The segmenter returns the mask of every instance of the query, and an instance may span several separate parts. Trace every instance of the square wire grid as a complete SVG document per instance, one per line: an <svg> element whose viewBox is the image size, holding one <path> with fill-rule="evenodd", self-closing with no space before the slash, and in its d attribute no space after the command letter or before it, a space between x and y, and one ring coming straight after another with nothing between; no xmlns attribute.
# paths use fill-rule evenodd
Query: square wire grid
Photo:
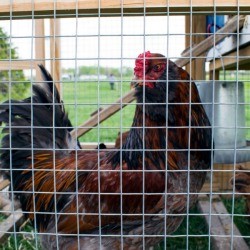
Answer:
<svg viewBox="0 0 250 250"><path fill-rule="evenodd" d="M145 1L143 11L129 15L121 2L121 14L103 14L100 0L98 4L98 13L96 17L81 13L78 8L78 4L76 0L74 17L61 19L61 28L58 24L58 15L56 9L57 2L54 0L54 10L53 15L48 16L52 21L45 20L45 34L41 37L36 35L35 21L38 16L35 12L35 7L32 11L32 15L27 17L30 21L21 21L30 27L30 34L22 35L16 31L20 27L10 11L9 20L4 24L7 30L9 44L15 44L18 48L23 38L25 54L19 50L22 59L32 67L43 59L50 66L52 75L56 76L57 67L74 69L64 72L74 72L71 79L56 79L55 82L59 84L63 101L75 129L80 128L80 124L89 117L91 112L110 105L116 105L115 100L128 92L133 73L134 62L138 54L145 51L160 52L173 61L179 61L184 58L181 54L185 47L185 41L190 44L190 50L194 49L193 40L200 37L211 35L206 32L193 33L197 26L195 12L191 6L190 10L177 13L190 16L187 34L184 28L184 17L170 17L170 10L166 1L167 11L147 13ZM197 216L195 212L187 212L183 214L186 219L183 231L179 231L174 235L168 235L166 226L163 234L147 235L144 229L147 216L145 212L145 197L148 195L145 190L145 154L147 150L145 144L145 116L143 116L143 150L142 217L142 248L147 249L145 238L150 237L166 239L159 245L162 249L169 248L174 245L188 249L199 243L209 249L213 248L213 240L220 241L223 237L228 240L230 249L234 248L237 240L243 236L235 235L233 221L235 217L247 219L248 215L235 212L236 198L234 184L231 190L222 190L214 188L215 182L215 177L230 181L222 175L228 173L233 177L240 171L236 170L238 153L242 151L249 155L247 145L237 145L249 138L249 96L247 91L249 84L249 76L246 70L240 71L241 67L240 63L250 56L241 54L240 44L242 37L250 35L248 31L241 32L238 20L236 32L226 33L226 35L235 37L236 45L234 54L220 54L216 45L216 34L213 38L213 45L212 58L207 67L215 67L220 57L223 73L218 74L216 70L210 70L210 80L208 75L203 76L202 82L210 88L212 98L202 104L211 112L212 138L215 142L220 142L219 132L232 133L233 142L229 147L222 143L221 147L212 148L215 154L223 155L227 151L233 155L231 165L228 169L224 163L218 166L211 155L212 165L207 183L209 188L200 194L208 195L209 207L208 212L202 214L208 221L207 231L195 235L191 233L192 218ZM129 130L131 126L136 103L128 104L128 108L122 109L124 103L119 102L121 111L110 123L106 122L97 126L83 138L83 142L93 142L97 145L104 142L115 142L117 132ZM218 195L224 195L229 193L232 197L231 204L231 212L223 210L223 216L232 218L230 226L230 234L213 231L213 220L217 217L221 219L214 209L214 197ZM9 64L8 93L8 99L13 99L13 90L15 85L22 84L19 80L12 81L12 65L20 59L9 57L1 60ZM98 209L99 229L103 218L101 196L101 183L100 178L103 173L100 169L101 154L99 149L96 149L98 153ZM77 228L78 249L81 249L81 236L99 237L99 247L101 250L103 239L115 236L110 233L103 235L101 230L94 234L83 233ZM37 58L35 54L35 43L37 39L45 39L45 58ZM109 94L109 81L101 76L116 71L115 90ZM123 232L124 214L121 206L120 219L121 232L117 235L122 249L126 238ZM15 250L20 246L18 235L27 234L18 231L15 222L12 230ZM231 123L220 124L220 112L224 113L223 108L233 111L229 114ZM190 157L192 137L189 131L188 148L188 171L187 184L190 179ZM57 216L55 216L55 231L56 249L60 248L61 233L57 229ZM53 132L53 167L57 166L56 152L61 150L56 148L56 136ZM194 60L201 62L207 58L205 54L194 56L191 52L187 57L189 62ZM229 59L233 60L233 76L228 74L225 70ZM32 93L33 85L36 81L34 68L30 72L30 93ZM79 183L78 156L77 152L75 155L76 183ZM229 94L222 92L217 97L216 92L226 87L230 88L231 84L235 85ZM75 185L75 191L71 194L75 195L77 207L81 206L78 201L79 185ZM35 232L34 243L35 248L39 248L39 239L35 236L47 233ZM31 191L35 202L36 188L33 169L33 183ZM216 25L217 8L216 3L211 14ZM80 79L81 67L83 72L88 72L89 78ZM54 171L54 190L53 195L57 193L56 171ZM32 165L34 165L34 156L37 149L32 147L31 152ZM193 67L187 67L191 75L196 75L195 69L197 65ZM3 191L10 194L12 203L14 203L14 190ZM31 145L33 145L33 122L31 118ZM172 193L163 193L166 208L167 199ZM220 96L228 94L232 99L221 100ZM123 181L124 171L119 171L121 185ZM240 19L240 5L234 14ZM123 193L120 185L120 203L123 203ZM76 210L78 225L82 214ZM187 197L187 203L189 205L190 193L188 184ZM97 121L101 121L100 111L97 111ZM168 223L167 213L163 212L164 220ZM49 27L56 31L47 35ZM12 206L10 212L15 215L16 209ZM35 116L32 104L31 106L31 117ZM39 213L34 201L34 213ZM60 214L55 205L54 214ZM12 170L10 172L10 181L13 182ZM166 143L166 160L168 156L168 147ZM191 131L191 119L187 128ZM169 103L167 99L165 104L168 110ZM56 51L60 45L61 54ZM36 217L34 217L34 227L36 228ZM145 102L142 102L143 110L145 110ZM52 129L56 129L54 119ZM170 175L166 174L166 184ZM168 139L168 126L165 131ZM60 13L59 17L68 17ZM89 151L85 148L77 151ZM199 240L191 243L194 238ZM10 1L11 10L14 7ZM12 47L8 48L10 55ZM249 239L249 234L243 237ZM48 46L51 50L49 56ZM121 139L120 146L124 143ZM224 15L229 14L225 10ZM191 99L191 87L189 95ZM27 51L27 40L29 44ZM167 72L166 81L169 76ZM55 103L53 110L57 107ZM183 237L185 241L180 242ZM35 6L35 1L31 2ZM191 77L188 82L192 82ZM191 111L191 101L189 105Z"/></svg>

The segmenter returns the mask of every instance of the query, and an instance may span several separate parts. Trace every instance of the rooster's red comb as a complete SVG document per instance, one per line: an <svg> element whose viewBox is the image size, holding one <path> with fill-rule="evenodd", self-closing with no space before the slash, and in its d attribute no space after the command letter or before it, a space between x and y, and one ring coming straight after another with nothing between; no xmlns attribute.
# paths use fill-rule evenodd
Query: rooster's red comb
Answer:
<svg viewBox="0 0 250 250"><path fill-rule="evenodd" d="M146 51L148 52L141 53L137 58L135 62L134 75L138 77L143 77L144 72L147 72L147 70L149 66L149 61L148 59L152 56L150 51ZM145 71L143 71L144 63L144 59L145 61Z"/></svg>

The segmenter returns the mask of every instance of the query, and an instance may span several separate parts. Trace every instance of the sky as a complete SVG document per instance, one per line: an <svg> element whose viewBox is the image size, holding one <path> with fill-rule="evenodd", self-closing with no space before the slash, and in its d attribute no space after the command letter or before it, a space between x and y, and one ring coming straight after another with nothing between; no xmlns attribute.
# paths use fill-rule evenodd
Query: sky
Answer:
<svg viewBox="0 0 250 250"><path fill-rule="evenodd" d="M146 17L105 17L97 18L93 17L83 18L65 18L61 19L61 61L63 69L83 65L98 65L106 67L120 67L124 66L133 67L135 58L144 51L149 51L163 54L175 60L181 53L184 50L185 34L184 16L172 16L170 17L164 16ZM0 21L0 27L3 27L4 31L11 36L11 42L17 49L20 58L29 60L35 55L32 51L32 35L34 38L34 29L32 30L32 20L12 20L12 22L8 21ZM45 36L49 36L50 22L45 18ZM49 38L45 38L46 44L46 58L49 59ZM46 65L50 64L47 61Z"/></svg>

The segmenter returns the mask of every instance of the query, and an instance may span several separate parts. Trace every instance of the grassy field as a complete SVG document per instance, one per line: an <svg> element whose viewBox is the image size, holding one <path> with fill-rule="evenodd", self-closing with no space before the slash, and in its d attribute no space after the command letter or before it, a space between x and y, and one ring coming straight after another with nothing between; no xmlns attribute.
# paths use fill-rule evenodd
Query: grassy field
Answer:
<svg viewBox="0 0 250 250"><path fill-rule="evenodd" d="M240 198L235 198L234 203L234 211L232 208L233 204L233 200L231 199L222 198L222 200L229 214L234 214L233 221L234 219L235 226L236 224L239 230L240 230L241 234L249 247L250 247L250 218L248 215L246 218L247 213L246 202L245 198Z"/></svg>
<svg viewBox="0 0 250 250"><path fill-rule="evenodd" d="M130 90L130 81L126 81L122 83L118 82L117 81L115 90L110 90L109 82L103 82L99 83L93 82L78 82L77 84L71 83L64 83L62 88L63 98L66 108L68 112L73 125L80 125L85 121L90 118L91 113L97 110L113 103L122 96ZM135 103L132 103L98 126L90 131L85 135L81 137L81 142L113 142L117 136L118 132L122 130L125 131L129 129L131 125L135 107Z"/></svg>
<svg viewBox="0 0 250 250"><path fill-rule="evenodd" d="M186 249L199 250L208 249L209 243L208 229L205 221L204 217L200 215L198 210L195 206L190 212L189 223L187 227L187 221L186 217L178 230L174 233L172 237L167 238L165 243L163 242L153 248L156 250L161 250L165 249L165 245L169 250L182 250ZM25 250L41 250L39 239L35 233L34 229L30 223L26 223L23 227L20 228L19 232L16 237L13 236L9 237L6 243L0 246L0 250L12 250L16 249ZM187 235L193 235L188 237Z"/></svg>
<svg viewBox="0 0 250 250"><path fill-rule="evenodd" d="M99 82L101 83L92 82L64 83L62 89L63 99L73 125L78 126L88 119L89 119L91 113L97 110L101 107L104 107L113 103L119 98L129 91L130 82L127 78L124 83L116 82L116 90L110 90L109 82ZM89 132L80 139L83 142L113 142L117 136L118 132L122 130L124 131L128 130L131 125L134 113L135 103L132 103L116 114ZM245 93L245 103L246 123L246 127L250 127L250 82L246 81L244 83ZM250 129L246 129L247 139L250 139ZM243 77L239 80L247 80Z"/></svg>
<svg viewBox="0 0 250 250"><path fill-rule="evenodd" d="M209 233L207 225L204 218L200 213L196 206L189 211L189 224L187 224L187 218L185 218L183 222L177 231L170 237L157 246L155 246L154 250L162 250L166 248L170 250L204 250L208 249L215 250L210 241L210 249L209 246ZM40 250L41 248L39 243L39 239L36 235L33 228L30 223L26 223L23 227L20 228L19 232L16 237L13 236L9 237L6 243L0 246L0 250L12 250L16 249L25 250ZM244 198L236 198L234 204L234 211L232 211L232 199L221 198L223 201L227 209L229 214L236 214L234 217L234 223L236 224L249 247L250 247L250 224L249 217L244 217L240 215L246 215L246 206Z"/></svg>
<svg viewBox="0 0 250 250"><path fill-rule="evenodd" d="M200 213L197 207L195 207L188 212L193 215L189 215L189 222L187 226L187 218L184 219L182 223L178 229L173 235L173 237L166 238L166 242L163 241L159 246L155 247L155 250L161 250L165 249L165 247L169 250L184 250L188 249L193 250L202 250L209 249L209 243L208 228L206 222L204 218Z"/></svg>
<svg viewBox="0 0 250 250"><path fill-rule="evenodd" d="M9 237L8 238L4 244L0 245L0 250L42 250L40 244L39 239L35 233L34 228L29 222L28 222L19 228L19 232L15 235L17 236L15 238L13 235Z"/></svg>
<svg viewBox="0 0 250 250"><path fill-rule="evenodd" d="M245 96L245 106L246 122L246 127L249 127L246 130L246 137L249 141L250 139L250 82L244 82L245 92L244 90Z"/></svg>

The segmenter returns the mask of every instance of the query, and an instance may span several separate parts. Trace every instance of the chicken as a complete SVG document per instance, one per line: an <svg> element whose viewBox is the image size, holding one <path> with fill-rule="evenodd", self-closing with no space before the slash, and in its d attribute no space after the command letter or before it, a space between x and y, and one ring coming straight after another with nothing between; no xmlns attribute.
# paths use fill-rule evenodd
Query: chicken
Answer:
<svg viewBox="0 0 250 250"><path fill-rule="evenodd" d="M129 133L129 131L125 131L127 132L123 132L122 135L119 131L118 136L116 139L114 147L116 148L120 148L121 144L123 144L125 141Z"/></svg>
<svg viewBox="0 0 250 250"><path fill-rule="evenodd" d="M247 213L250 214L250 172L243 168L244 167L239 167L240 172L238 172L236 173L234 178L231 179L231 184L235 186L235 190L240 193L243 193L246 199L246 205ZM245 170L246 172L243 171Z"/></svg>
<svg viewBox="0 0 250 250"><path fill-rule="evenodd" d="M71 150L75 143L70 136L65 121L66 113L61 109L55 109L55 133L52 141L52 117L44 114L42 119L33 111L33 126L40 126L44 127L42 135L34 127L33 140L31 140L31 129L19 125L30 126L31 114L26 112L16 112L16 105L10 111L8 106L1 106L2 111L0 121L7 123L3 140L1 158L4 169L11 169L13 173L13 190L19 197L22 203L22 207L27 217L34 221L38 231L41 232L41 242L44 249L115 249L138 249L147 248L156 244L163 240L166 234L170 234L177 230L189 208L196 202L199 193L211 164L211 129L209 121L201 103L197 89L195 84L191 82L188 73L160 54L146 52L139 55L136 60L134 69L135 95L137 103L132 125L121 148L111 150L95 151ZM42 94L40 99L33 98L33 102L40 102L47 97L40 91L35 90L34 96ZM11 112L11 124L9 124L9 112ZM45 125L43 121L45 117L49 120ZM8 137L11 132L11 143ZM11 125L11 130L6 129ZM26 148L25 152L20 148ZM32 146L34 150L29 150Z"/></svg>

